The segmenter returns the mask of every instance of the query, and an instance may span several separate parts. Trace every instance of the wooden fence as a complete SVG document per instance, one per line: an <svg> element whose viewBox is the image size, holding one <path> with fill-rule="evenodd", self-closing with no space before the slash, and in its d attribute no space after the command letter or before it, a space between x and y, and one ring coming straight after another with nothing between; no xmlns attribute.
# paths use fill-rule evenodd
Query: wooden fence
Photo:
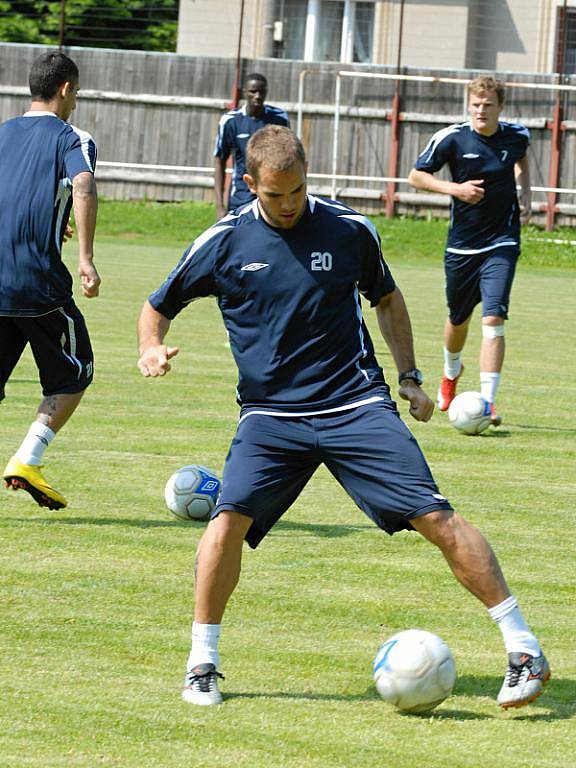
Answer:
<svg viewBox="0 0 576 768"><path fill-rule="evenodd" d="M79 64L81 93L72 122L95 136L99 151L98 181L101 195L119 199L144 198L157 200L212 199L213 148L219 118L229 103L235 76L235 60L113 50L72 48L66 51ZM337 172L340 177L337 194L365 212L383 211L386 183L378 179L389 176L392 103L397 81L347 77L341 83L341 115L337 154ZM295 128L302 90L301 135L310 160L311 189L328 195L332 191L334 113L336 74L341 69L389 74L390 67L276 60L242 60L242 72L260 71L269 79L269 102L286 108ZM399 156L395 176L403 180L432 133L449 123L465 119L463 85L411 80L400 84L401 103ZM541 86L557 82L554 75L497 73L505 81L537 84L526 88L508 88L504 117L523 121L532 132L532 179L534 187L550 187L552 133L556 93ZM0 121L26 111L29 101L27 78L32 61L46 49L40 46L0 43ZM561 150L558 177L554 186L573 191L576 186L576 91L562 93ZM447 198L416 194L401 182L397 188L398 211L446 208ZM411 69L401 72L424 77L470 78L478 72ZM563 222L576 213L573 192L561 193L556 208ZM545 210L546 193L534 194L537 209ZM564 78L564 83L576 86L576 78Z"/></svg>

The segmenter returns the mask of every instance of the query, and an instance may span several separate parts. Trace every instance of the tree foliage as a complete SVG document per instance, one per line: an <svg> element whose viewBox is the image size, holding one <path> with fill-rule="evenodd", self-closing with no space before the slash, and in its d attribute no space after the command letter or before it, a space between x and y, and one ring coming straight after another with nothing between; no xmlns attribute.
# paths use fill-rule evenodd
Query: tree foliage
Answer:
<svg viewBox="0 0 576 768"><path fill-rule="evenodd" d="M63 45L70 45L159 51L174 51L176 47L178 12L178 0L67 0L52 2L41 0L22 0L18 2L0 1L0 41L56 45L60 44L60 33L63 13Z"/></svg>

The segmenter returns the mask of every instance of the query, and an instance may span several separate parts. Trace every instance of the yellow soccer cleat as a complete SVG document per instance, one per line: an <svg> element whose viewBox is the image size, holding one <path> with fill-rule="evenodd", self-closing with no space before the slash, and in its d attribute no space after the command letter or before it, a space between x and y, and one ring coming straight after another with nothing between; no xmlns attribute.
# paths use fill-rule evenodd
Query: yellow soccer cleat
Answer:
<svg viewBox="0 0 576 768"><path fill-rule="evenodd" d="M40 506L45 506L52 510L60 509L67 506L67 500L47 483L41 472L42 466L34 466L21 463L16 457L12 457L5 469L3 475L5 487L15 490L22 489L28 492Z"/></svg>

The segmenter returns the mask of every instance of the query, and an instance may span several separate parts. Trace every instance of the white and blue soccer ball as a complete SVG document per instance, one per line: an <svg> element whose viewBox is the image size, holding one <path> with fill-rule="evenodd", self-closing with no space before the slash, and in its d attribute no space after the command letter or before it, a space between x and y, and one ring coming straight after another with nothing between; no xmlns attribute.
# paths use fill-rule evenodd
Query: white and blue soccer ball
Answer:
<svg viewBox="0 0 576 768"><path fill-rule="evenodd" d="M221 488L221 482L215 473L203 466L193 464L181 468L172 474L166 483L164 495L167 507L177 517L186 520L208 520L216 505Z"/></svg>
<svg viewBox="0 0 576 768"><path fill-rule="evenodd" d="M432 710L447 698L452 692L456 679L455 663L450 648L441 638L430 632L417 629L410 629L398 633L389 638L379 649L373 664L373 678L378 692L382 698L404 712L413 713L420 713Z"/></svg>
<svg viewBox="0 0 576 768"><path fill-rule="evenodd" d="M491 420L490 404L483 397L479 392L469 391L457 395L452 401L448 409L448 418L450 423L454 428L463 433L469 435L476 435L484 431L490 426Z"/></svg>

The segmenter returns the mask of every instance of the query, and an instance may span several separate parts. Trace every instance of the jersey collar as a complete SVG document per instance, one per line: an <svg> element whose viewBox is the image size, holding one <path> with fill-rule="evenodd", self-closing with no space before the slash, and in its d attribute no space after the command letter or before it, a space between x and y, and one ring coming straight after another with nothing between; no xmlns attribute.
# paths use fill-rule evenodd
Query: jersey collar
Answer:
<svg viewBox="0 0 576 768"><path fill-rule="evenodd" d="M50 111L31 110L21 115L24 117L31 117L50 116L54 117L58 119L58 115Z"/></svg>
<svg viewBox="0 0 576 768"><path fill-rule="evenodd" d="M502 121L498 120L498 128L494 133L489 136L485 136L476 131L473 126L472 120L468 120L468 125L472 133L473 133L485 139L491 139L498 135L502 130Z"/></svg>
<svg viewBox="0 0 576 768"><path fill-rule="evenodd" d="M247 105L245 104L241 107L240 111L243 116L252 117L247 115ZM268 109L268 105L267 104L263 104L263 114L267 114L266 113Z"/></svg>
<svg viewBox="0 0 576 768"><path fill-rule="evenodd" d="M313 195L307 194L307 202L302 216L298 222L295 228L310 215L314 213L316 201ZM261 219L266 226L270 226L261 215L259 210L258 199L256 198L252 203L250 208L255 219ZM272 227L272 229L278 229L273 227Z"/></svg>

